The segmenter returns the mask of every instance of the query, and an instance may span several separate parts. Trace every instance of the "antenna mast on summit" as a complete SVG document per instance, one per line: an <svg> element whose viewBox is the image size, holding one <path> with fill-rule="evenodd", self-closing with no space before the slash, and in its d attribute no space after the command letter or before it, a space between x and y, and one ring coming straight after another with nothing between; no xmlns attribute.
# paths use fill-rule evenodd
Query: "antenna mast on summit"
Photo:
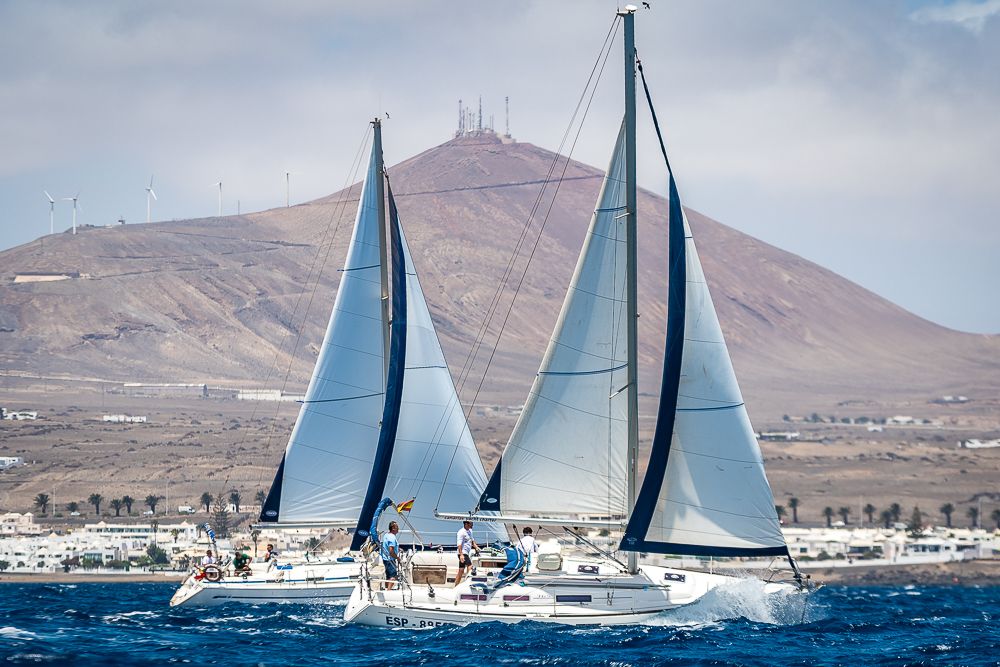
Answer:
<svg viewBox="0 0 1000 667"><path fill-rule="evenodd" d="M482 98L480 94L479 99L478 118L477 127L477 131L482 131L483 128L482 123L483 118L482 117Z"/></svg>
<svg viewBox="0 0 1000 667"><path fill-rule="evenodd" d="M505 136L510 137L509 112L509 96L505 96Z"/></svg>

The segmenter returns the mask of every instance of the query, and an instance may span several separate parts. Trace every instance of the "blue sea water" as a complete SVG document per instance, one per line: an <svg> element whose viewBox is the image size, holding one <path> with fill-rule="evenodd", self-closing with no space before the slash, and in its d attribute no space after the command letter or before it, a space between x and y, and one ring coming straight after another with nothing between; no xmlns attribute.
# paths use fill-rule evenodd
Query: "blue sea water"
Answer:
<svg viewBox="0 0 1000 667"><path fill-rule="evenodd" d="M926 587L822 588L806 601L766 598L753 581L732 591L714 592L694 605L663 614L654 624L613 628L570 628L537 623L476 625L419 631L359 627L342 623L343 604L226 606L209 609L170 609L166 604L175 587L170 584L0 584L0 660L5 664L159 665L177 663L236 666L245 665L567 665L1000 665L1000 588Z"/></svg>

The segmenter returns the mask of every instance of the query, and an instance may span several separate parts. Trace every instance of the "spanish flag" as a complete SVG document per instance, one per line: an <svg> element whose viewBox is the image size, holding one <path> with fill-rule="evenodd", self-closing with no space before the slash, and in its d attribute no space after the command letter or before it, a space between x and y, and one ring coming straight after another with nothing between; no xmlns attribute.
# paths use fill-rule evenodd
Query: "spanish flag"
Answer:
<svg viewBox="0 0 1000 667"><path fill-rule="evenodd" d="M397 505L396 508L397 512L408 512L412 510L415 498L410 499Z"/></svg>

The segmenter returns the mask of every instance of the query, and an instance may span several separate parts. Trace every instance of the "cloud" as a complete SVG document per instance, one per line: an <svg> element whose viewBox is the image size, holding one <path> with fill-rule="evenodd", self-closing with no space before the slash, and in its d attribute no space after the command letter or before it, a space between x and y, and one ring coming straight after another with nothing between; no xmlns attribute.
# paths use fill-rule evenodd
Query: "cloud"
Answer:
<svg viewBox="0 0 1000 667"><path fill-rule="evenodd" d="M985 0L981 2L958 2L941 6L921 8L910 15L913 20L922 23L950 23L955 24L974 33L981 33L987 22L993 17L1000 13L1000 0Z"/></svg>
<svg viewBox="0 0 1000 667"><path fill-rule="evenodd" d="M28 241L49 230L44 187L57 197L81 191L81 223L146 220L145 186L155 173L154 220L215 215L217 198L210 184L223 179L225 213L284 205L284 171L290 168L292 203L326 195L345 186L370 117L390 111L385 136L386 162L393 164L449 139L457 120L457 101L484 98L484 112L503 128L504 96L509 95L513 136L555 150L614 16L614 0L567 3L523 0L457 6L446 1L357 3L240 1L151 3L109 0L99 3L46 0L0 6L0 249ZM822 2L677 0L638 12L637 41L686 202L724 222L833 268L844 265L843 244L831 242L831 230L852 240L864 285L941 322L983 330L1000 330L1000 309L971 306L990 303L989 286L1000 283L1000 268L984 263L970 275L962 254L1000 250L1000 195L992 183L1000 169L1000 69L999 1L930 5L913 12L911 0ZM598 166L606 164L621 114L620 50L614 50L573 157ZM937 267L953 293L969 294L969 303L944 299L935 307L899 271L900 262ZM640 151L640 184L662 191L662 169L655 150ZM901 239L908 244L890 272L879 267L887 245ZM69 208L56 205L57 230L69 225ZM943 225L953 243L947 255L939 251Z"/></svg>

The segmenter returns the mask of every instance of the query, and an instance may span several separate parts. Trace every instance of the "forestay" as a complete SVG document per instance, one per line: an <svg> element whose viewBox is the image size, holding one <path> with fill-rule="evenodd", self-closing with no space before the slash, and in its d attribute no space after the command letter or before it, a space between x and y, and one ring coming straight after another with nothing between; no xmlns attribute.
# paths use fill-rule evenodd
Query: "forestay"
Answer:
<svg viewBox="0 0 1000 667"><path fill-rule="evenodd" d="M378 438L384 391L384 364L378 226L378 213L376 144L373 149L363 188L352 238L334 307L312 377L283 458L262 510L261 521L291 523L353 523L357 518L365 495Z"/></svg>
<svg viewBox="0 0 1000 667"><path fill-rule="evenodd" d="M498 510L504 515L624 517L627 512L626 485L627 412L626 369L627 362L625 169L624 124L618 137L594 215L556 327L522 413L480 503L480 510Z"/></svg>

